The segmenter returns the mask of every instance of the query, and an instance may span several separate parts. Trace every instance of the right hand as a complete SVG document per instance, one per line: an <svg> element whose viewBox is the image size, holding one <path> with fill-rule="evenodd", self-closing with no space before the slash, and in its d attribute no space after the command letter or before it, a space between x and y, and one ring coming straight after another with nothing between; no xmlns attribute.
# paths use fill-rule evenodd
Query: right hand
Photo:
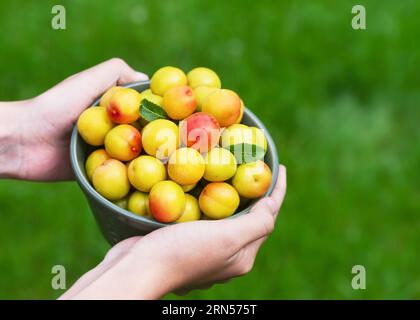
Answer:
<svg viewBox="0 0 420 320"><path fill-rule="evenodd" d="M276 218L286 192L286 171L284 166L280 166L279 177L275 188L271 196L260 200L252 209L250 213L237 218L212 221L200 221L177 224L159 229L143 237L135 237L123 241L110 250L103 262L78 281L62 298L89 299L156 299L170 292L185 293L192 289L209 287L215 283L222 282L247 273L251 270L257 253L261 245L274 228Z"/></svg>

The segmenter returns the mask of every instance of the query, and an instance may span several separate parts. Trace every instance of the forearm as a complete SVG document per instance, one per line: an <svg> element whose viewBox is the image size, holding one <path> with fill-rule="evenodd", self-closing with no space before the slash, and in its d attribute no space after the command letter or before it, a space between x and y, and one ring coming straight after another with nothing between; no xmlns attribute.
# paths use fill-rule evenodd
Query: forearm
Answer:
<svg viewBox="0 0 420 320"><path fill-rule="evenodd" d="M170 269L168 263L160 263L153 257L127 253L122 257L118 257L118 261L114 261L102 263L92 270L82 278L59 299L133 299L137 300L150 299L158 299L173 290L177 276Z"/></svg>
<svg viewBox="0 0 420 320"><path fill-rule="evenodd" d="M20 101L16 102L0 102L0 111L1 115L0 120L0 178L19 178L22 164L23 152L22 144L23 132L22 133L23 124L22 117L24 117L26 111L24 110L29 102L27 101Z"/></svg>

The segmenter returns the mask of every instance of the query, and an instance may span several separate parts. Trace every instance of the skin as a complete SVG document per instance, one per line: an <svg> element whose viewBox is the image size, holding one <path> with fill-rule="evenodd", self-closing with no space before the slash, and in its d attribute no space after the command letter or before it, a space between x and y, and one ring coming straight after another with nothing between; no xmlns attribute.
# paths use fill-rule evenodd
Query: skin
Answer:
<svg viewBox="0 0 420 320"><path fill-rule="evenodd" d="M97 167L101 165L107 160L111 158L107 152L103 149L99 149L94 151L88 156L88 157L85 164L85 169L89 180L91 181L92 179L93 174Z"/></svg>
<svg viewBox="0 0 420 320"><path fill-rule="evenodd" d="M170 89L166 91L163 97L162 104L163 108L171 119L177 120L181 120L187 117L193 113L196 109L196 102L193 90L187 86L179 86Z"/></svg>
<svg viewBox="0 0 420 320"><path fill-rule="evenodd" d="M157 299L170 292L184 294L193 289L203 289L208 288L217 283L221 283L233 278L247 274L252 270L258 251L269 235L274 229L276 219L286 191L285 169L282 165L280 169L280 177L272 196L261 200L255 205L249 214L233 219L214 220L175 224L155 231L143 237L134 237L123 241L110 250L104 260L95 268L81 278L60 299Z"/></svg>
<svg viewBox="0 0 420 320"><path fill-rule="evenodd" d="M123 161L129 161L137 157L140 153L142 149L142 138L140 133L134 126L126 124L122 124L115 127L109 131L105 138L104 145L105 143L105 149L112 158L117 159Z"/></svg>
<svg viewBox="0 0 420 320"><path fill-rule="evenodd" d="M79 133L85 142L93 146L100 146L104 144L104 140L106 135L115 125L109 118L106 111L104 107L92 107L85 110L80 116L77 122L78 128Z"/></svg>
<svg viewBox="0 0 420 320"><path fill-rule="evenodd" d="M199 205L202 212L208 217L212 219L222 219L231 216L235 212L239 205L240 199L238 193L232 186L227 183L223 182L213 182L206 185L199 197Z"/></svg>
<svg viewBox="0 0 420 320"><path fill-rule="evenodd" d="M271 171L267 164L260 160L250 163L245 163L238 166L236 173L232 180L232 184L241 196L245 198L252 199L260 197L265 194L271 185L272 175Z"/></svg>
<svg viewBox="0 0 420 320"><path fill-rule="evenodd" d="M152 187L157 183L166 179L166 169L162 162L154 157L146 155L143 155L131 161L128 167L128 177L132 185L138 190L144 192L149 192Z"/></svg>
<svg viewBox="0 0 420 320"><path fill-rule="evenodd" d="M69 143L72 129L82 111L89 107L93 101L110 87L130 82L146 80L147 76L141 73L136 72L122 60L118 58L114 58L70 77L66 79L47 91L33 98L27 100L14 102L0 102L2 113L0 129L0 177L5 177L29 180L40 180L44 181L61 180L68 180L73 178L69 154Z"/></svg>
<svg viewBox="0 0 420 320"><path fill-rule="evenodd" d="M252 269L258 250L269 234L273 231L277 215L286 191L286 169L281 165L276 187L271 196L261 200L254 206L249 214L233 219L210 221L197 221L172 225L155 231L143 237L134 237L121 242L109 250L103 261L79 279L60 299L157 299L170 292L183 293L193 289L210 287L214 284L248 273ZM79 115L98 96L112 86L147 79L144 74L135 72L122 59L112 59L73 76L35 98L16 102L0 102L1 115L0 120L0 177L27 180L48 181L67 180L73 178L69 158L69 141L71 130ZM66 104L56 103L65 100Z"/></svg>
<svg viewBox="0 0 420 320"><path fill-rule="evenodd" d="M213 115L217 120L221 127L227 127L235 123L239 116L240 116L241 100L237 94L233 91L228 89L219 89L208 96L204 103L202 107L202 111Z"/></svg>

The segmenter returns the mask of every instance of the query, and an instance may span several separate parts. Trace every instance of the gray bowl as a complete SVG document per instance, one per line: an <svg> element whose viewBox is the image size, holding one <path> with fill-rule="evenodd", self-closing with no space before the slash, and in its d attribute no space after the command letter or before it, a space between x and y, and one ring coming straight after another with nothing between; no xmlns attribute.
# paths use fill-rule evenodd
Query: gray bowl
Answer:
<svg viewBox="0 0 420 320"><path fill-rule="evenodd" d="M78 133L77 126L75 126L72 133L70 148L71 163L77 181L88 201L90 208L93 213L102 233L109 243L113 245L127 238L138 235L144 235L169 224L162 223L143 217L137 215L121 208L115 204L101 196L93 187L88 180L86 174L84 165L88 156L95 148L86 144ZM267 152L264 160L271 169L273 174L273 179L270 188L265 195L271 195L278 175L278 159L276 147L271 137L262 122L247 108L245 108L242 123L251 126L255 126L264 130L268 143ZM124 86L140 91L142 91L149 88L150 81L132 83ZM232 216L231 218L248 213L256 201L246 203L246 207ZM94 105L99 105L99 97L93 104Z"/></svg>

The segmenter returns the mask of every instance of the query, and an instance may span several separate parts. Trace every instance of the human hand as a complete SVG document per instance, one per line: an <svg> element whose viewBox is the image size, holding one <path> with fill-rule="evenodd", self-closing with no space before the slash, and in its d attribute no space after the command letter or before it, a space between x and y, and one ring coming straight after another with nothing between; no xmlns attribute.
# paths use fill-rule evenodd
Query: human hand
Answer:
<svg viewBox="0 0 420 320"><path fill-rule="evenodd" d="M73 176L70 164L69 143L72 129L77 120L79 115L85 108L90 106L96 97L100 95L112 86L137 81L149 79L145 74L136 72L120 59L114 58L79 73L71 76L39 96L21 103L14 103L13 108L8 108L9 112L18 112L19 116L16 120L20 126L14 130L21 135L17 140L19 144L19 150L15 151L20 155L13 161L18 161L19 165L11 176L17 178L29 180L68 180Z"/></svg>
<svg viewBox="0 0 420 320"><path fill-rule="evenodd" d="M61 297L64 299L156 299L170 292L184 293L196 288L206 288L215 283L222 282L234 277L244 275L251 270L259 248L274 228L276 218L286 192L286 170L284 166L280 166L279 177L272 195L260 200L252 209L249 214L237 218L209 221L198 221L172 225L155 231L143 237L134 237L121 242L111 249L102 263L83 277L67 292Z"/></svg>

